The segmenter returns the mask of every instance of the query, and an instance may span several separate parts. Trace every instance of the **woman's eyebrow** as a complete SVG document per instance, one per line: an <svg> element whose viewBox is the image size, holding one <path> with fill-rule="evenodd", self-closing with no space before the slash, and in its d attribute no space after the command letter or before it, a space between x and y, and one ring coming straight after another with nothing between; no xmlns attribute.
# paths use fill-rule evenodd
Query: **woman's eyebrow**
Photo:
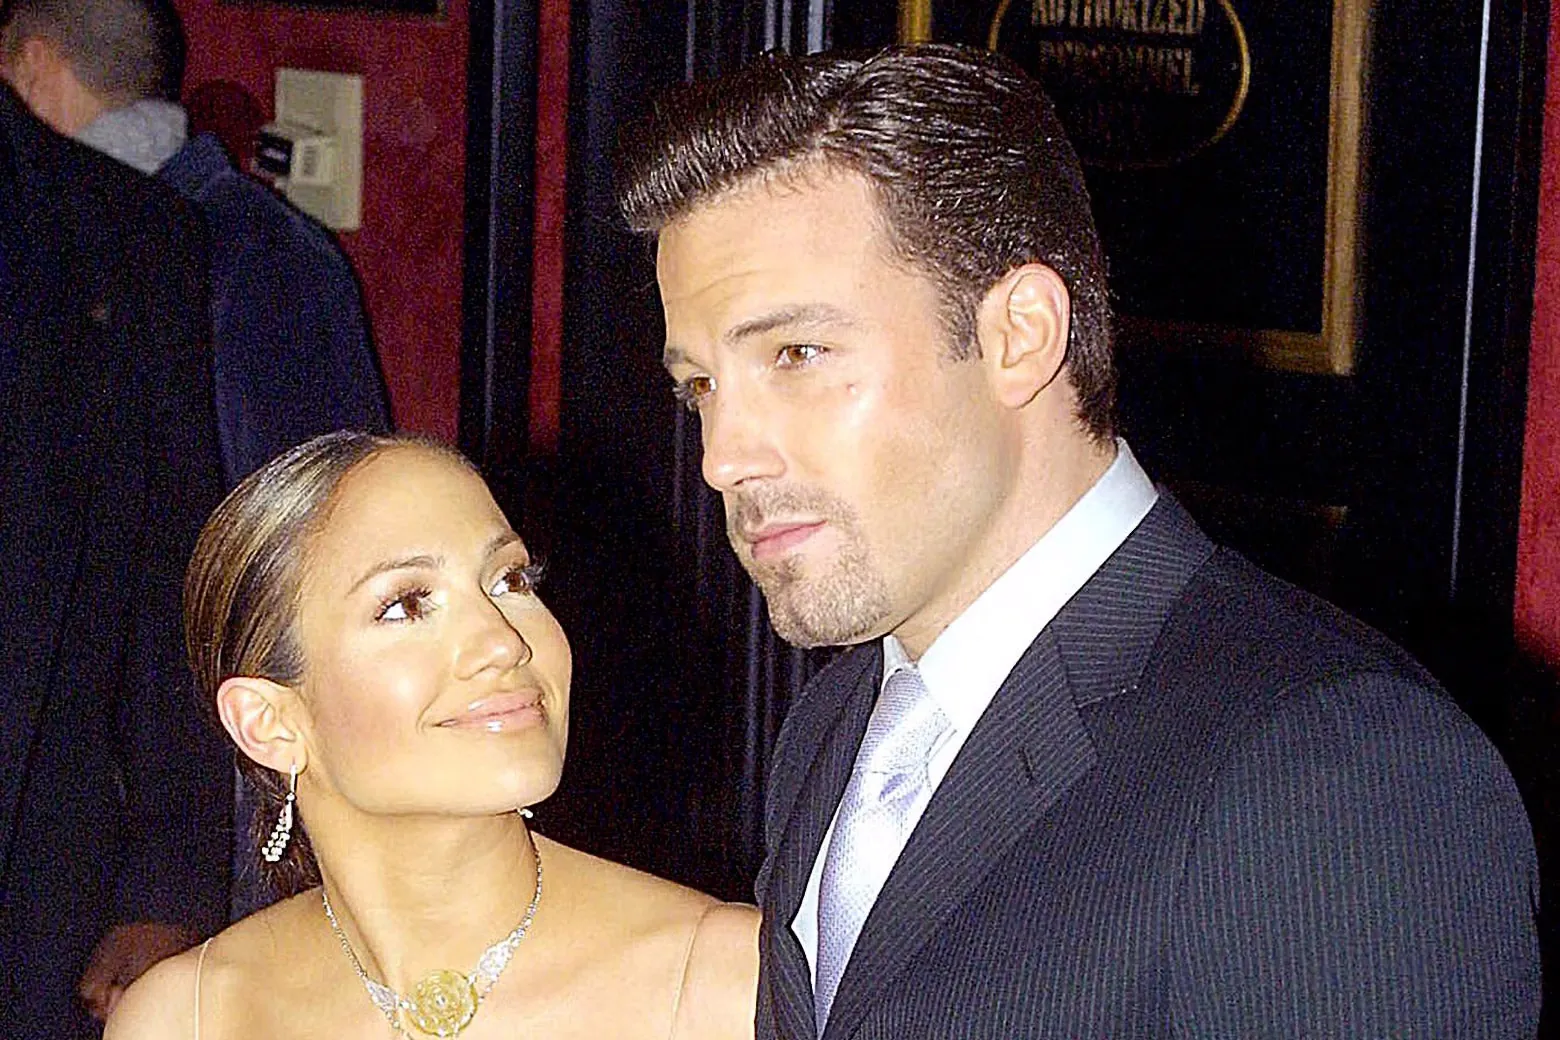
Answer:
<svg viewBox="0 0 1560 1040"><path fill-rule="evenodd" d="M381 574L402 569L441 569L445 563L442 557L426 555L413 556L383 561L372 566L349 587L346 595L350 595L364 584Z"/></svg>
<svg viewBox="0 0 1560 1040"><path fill-rule="evenodd" d="M484 550L484 557L490 557L509 545L521 540L520 535L511 529L499 533L490 540Z"/></svg>

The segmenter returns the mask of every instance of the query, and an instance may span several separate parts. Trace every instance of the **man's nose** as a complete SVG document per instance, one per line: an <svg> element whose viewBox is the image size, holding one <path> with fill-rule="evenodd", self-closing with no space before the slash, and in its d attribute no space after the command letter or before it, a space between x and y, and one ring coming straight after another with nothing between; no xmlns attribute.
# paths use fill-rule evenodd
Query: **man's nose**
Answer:
<svg viewBox="0 0 1560 1040"><path fill-rule="evenodd" d="M702 472L707 483L717 491L725 493L738 489L744 482L782 476L785 466L774 427L774 418L754 400L735 393L729 393L723 388L701 412L703 452Z"/></svg>

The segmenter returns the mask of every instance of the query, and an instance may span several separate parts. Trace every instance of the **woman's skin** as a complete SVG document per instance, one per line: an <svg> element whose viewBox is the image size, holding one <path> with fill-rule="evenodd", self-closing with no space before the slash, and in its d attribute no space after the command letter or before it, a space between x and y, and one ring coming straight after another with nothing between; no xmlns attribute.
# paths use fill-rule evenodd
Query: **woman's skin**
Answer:
<svg viewBox="0 0 1560 1040"><path fill-rule="evenodd" d="M296 630L306 665L297 688L245 677L228 679L217 694L220 718L245 754L282 774L299 766L297 801L338 919L368 974L405 995L429 971L443 967L470 973L482 952L517 924L534 892L535 865L524 821L512 810L544 800L557 786L566 748L571 660L565 635L536 594L527 551L475 473L436 452L407 444L374 456L344 477L307 552ZM752 1036L758 914L535 837L544 867L543 895L531 931L461 1037L668 1037L708 1037ZM201 1037L383 1037L393 1035L328 927L317 888L257 913L222 933L208 948L201 983ZM195 950L159 965L127 993L109 1026L108 1040L194 1036Z"/></svg>

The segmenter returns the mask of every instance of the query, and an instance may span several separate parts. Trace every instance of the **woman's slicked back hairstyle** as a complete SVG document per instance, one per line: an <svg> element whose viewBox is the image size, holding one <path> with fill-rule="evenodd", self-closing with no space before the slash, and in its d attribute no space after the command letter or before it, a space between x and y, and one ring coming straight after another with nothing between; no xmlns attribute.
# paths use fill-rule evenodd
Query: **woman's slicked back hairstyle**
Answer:
<svg viewBox="0 0 1560 1040"><path fill-rule="evenodd" d="M213 724L219 725L215 700L223 681L238 676L255 677L294 687L302 680L306 664L294 630L311 539L326 519L342 481L363 463L392 449L411 446L440 453L469 466L469 462L445 444L415 436L379 436L345 430L316 437L284 453L238 483L207 521L194 549L184 585L184 624L187 650L201 704ZM266 879L279 896L291 895L319 882L319 874L304 826L295 826L282 862L261 865ZM255 795L252 846L260 849L286 797L286 778L239 754L239 768Z"/></svg>

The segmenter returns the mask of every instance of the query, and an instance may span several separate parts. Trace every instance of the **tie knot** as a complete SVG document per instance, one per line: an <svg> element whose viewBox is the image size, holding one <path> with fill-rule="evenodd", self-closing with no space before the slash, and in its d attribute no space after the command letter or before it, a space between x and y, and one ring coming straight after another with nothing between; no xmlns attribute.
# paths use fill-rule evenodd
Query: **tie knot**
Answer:
<svg viewBox="0 0 1560 1040"><path fill-rule="evenodd" d="M857 769L863 772L896 775L924 768L938 739L948 728L949 722L914 667L905 667L894 672L887 680L872 713L857 761Z"/></svg>

